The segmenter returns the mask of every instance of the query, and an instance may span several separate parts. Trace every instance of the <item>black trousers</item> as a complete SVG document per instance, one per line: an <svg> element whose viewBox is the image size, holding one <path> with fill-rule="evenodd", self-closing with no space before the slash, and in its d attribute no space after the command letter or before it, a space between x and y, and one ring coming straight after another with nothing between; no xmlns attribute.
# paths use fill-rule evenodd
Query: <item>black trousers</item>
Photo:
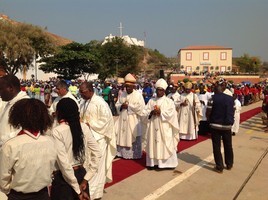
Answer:
<svg viewBox="0 0 268 200"><path fill-rule="evenodd" d="M48 188L46 187L37 192L27 193L18 192L14 190L11 190L9 194L6 196L8 196L8 200L48 200L50 199L48 193Z"/></svg>
<svg viewBox="0 0 268 200"><path fill-rule="evenodd" d="M79 200L78 195L73 189L64 179L61 172L60 171L56 171L58 172L54 173L54 179L52 183L51 192L51 200ZM82 182L84 177L86 173L86 170L82 167L74 171L75 175L79 184ZM87 185L86 193L87 192L89 196L89 189Z"/></svg>
<svg viewBox="0 0 268 200"><path fill-rule="evenodd" d="M228 166L232 166L234 158L232 144L232 139L231 130L220 130L212 128L211 129L211 137L212 141L214 158L216 165L217 169L222 170L223 170L224 167L223 160L221 152L221 139L222 139L224 147L224 152L225 164Z"/></svg>
<svg viewBox="0 0 268 200"><path fill-rule="evenodd" d="M210 129L209 122L207 121L200 121L198 135L207 135L209 133Z"/></svg>

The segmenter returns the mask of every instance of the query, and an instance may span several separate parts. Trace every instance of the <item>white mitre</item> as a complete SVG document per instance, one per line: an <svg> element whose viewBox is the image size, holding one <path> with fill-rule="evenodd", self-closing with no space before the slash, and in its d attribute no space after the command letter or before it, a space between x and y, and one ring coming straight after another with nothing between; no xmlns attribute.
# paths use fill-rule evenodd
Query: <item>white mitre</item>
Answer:
<svg viewBox="0 0 268 200"><path fill-rule="evenodd" d="M155 84L155 88L163 88L165 91L168 86L167 82L162 78L158 80Z"/></svg>

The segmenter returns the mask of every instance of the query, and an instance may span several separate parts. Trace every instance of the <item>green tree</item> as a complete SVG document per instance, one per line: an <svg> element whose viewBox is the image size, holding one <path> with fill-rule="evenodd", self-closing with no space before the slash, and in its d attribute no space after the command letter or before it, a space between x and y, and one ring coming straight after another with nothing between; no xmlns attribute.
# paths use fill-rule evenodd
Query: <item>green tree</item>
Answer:
<svg viewBox="0 0 268 200"><path fill-rule="evenodd" d="M93 74L98 72L98 68L100 68L99 59L94 42L86 44L83 44L74 42L63 46L61 46L59 50L53 55L49 57L45 57L41 59L41 62L45 62L39 68L45 72L53 72L59 75L58 77L66 79L76 79L87 74Z"/></svg>
<svg viewBox="0 0 268 200"><path fill-rule="evenodd" d="M247 54L244 54L244 55L237 59L236 58L235 64L239 66L240 68L240 72L253 73L257 73L259 71L261 64L261 62L259 58L257 57L251 57Z"/></svg>
<svg viewBox="0 0 268 200"><path fill-rule="evenodd" d="M50 37L39 27L27 24L12 24L4 21L0 21L0 64L8 74L15 74L19 71L25 70L25 68L28 69L35 58L37 59L40 56L45 56L49 55L53 53L55 49L55 47Z"/></svg>
<svg viewBox="0 0 268 200"><path fill-rule="evenodd" d="M153 50L151 49L150 48L148 52L149 54L148 64L154 63L152 64L157 65L169 65L167 64L171 61L167 58L156 49Z"/></svg>
<svg viewBox="0 0 268 200"><path fill-rule="evenodd" d="M268 69L268 62L264 61L266 62L263 62L262 67L263 71L266 71L267 73Z"/></svg>
<svg viewBox="0 0 268 200"><path fill-rule="evenodd" d="M103 80L104 80L109 77L113 77L115 76L119 77L123 77L128 73L136 73L140 71L139 62L140 61L142 56L141 52L143 52L141 48L134 46L130 46L126 45L122 39L118 37L114 38L112 41L105 43L101 48L101 62L102 64L99 73L99 78Z"/></svg>

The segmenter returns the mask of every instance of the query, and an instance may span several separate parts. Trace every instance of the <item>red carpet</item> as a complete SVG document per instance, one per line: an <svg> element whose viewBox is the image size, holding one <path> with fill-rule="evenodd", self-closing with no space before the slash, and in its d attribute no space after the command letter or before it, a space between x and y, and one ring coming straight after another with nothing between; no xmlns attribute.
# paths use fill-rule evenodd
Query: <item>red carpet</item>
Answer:
<svg viewBox="0 0 268 200"><path fill-rule="evenodd" d="M113 162L113 171L112 169L113 177L113 182L105 184L105 188L106 188L115 184L139 172L144 169L145 169L146 165L146 156L144 152L142 158L143 159L135 160L128 160L120 159ZM181 140L178 145L178 152L180 152L184 150L193 146L194 145L206 140L206 139L210 138L209 136L205 136L199 135L197 140L191 141L189 141ZM259 107L243 113L241 113L240 120L241 123L261 112L261 107Z"/></svg>
<svg viewBox="0 0 268 200"><path fill-rule="evenodd" d="M260 107L256 107L258 108L255 108L246 112L241 113L240 118L240 123L241 123L256 115L262 111L262 108Z"/></svg>

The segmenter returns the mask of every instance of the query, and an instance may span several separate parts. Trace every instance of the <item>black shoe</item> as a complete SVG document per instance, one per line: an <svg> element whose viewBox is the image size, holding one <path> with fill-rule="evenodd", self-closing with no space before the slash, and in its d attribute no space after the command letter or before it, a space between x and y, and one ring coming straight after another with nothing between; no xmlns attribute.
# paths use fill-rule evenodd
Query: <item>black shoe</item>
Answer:
<svg viewBox="0 0 268 200"><path fill-rule="evenodd" d="M154 170L156 168L148 166L147 165L147 170Z"/></svg>
<svg viewBox="0 0 268 200"><path fill-rule="evenodd" d="M218 167L214 167L214 171L220 174L222 174L223 173L223 169L219 169Z"/></svg>
<svg viewBox="0 0 268 200"><path fill-rule="evenodd" d="M147 166L147 170L154 170L159 169L158 166L159 165L155 165L153 166Z"/></svg>
<svg viewBox="0 0 268 200"><path fill-rule="evenodd" d="M233 166L234 165L227 165L226 169L229 170L231 170Z"/></svg>
<svg viewBox="0 0 268 200"><path fill-rule="evenodd" d="M232 134L232 136L235 136L236 135L234 131Z"/></svg>

